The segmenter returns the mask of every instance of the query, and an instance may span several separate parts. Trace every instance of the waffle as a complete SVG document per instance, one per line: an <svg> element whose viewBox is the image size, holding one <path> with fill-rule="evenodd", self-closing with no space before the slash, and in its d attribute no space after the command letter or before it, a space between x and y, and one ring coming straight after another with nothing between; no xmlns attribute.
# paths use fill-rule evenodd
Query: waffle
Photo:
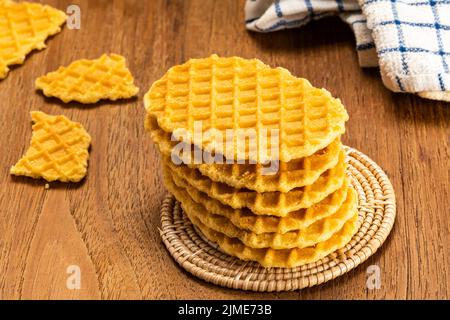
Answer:
<svg viewBox="0 0 450 320"><path fill-rule="evenodd" d="M342 206L335 212L325 218L317 220L306 228L299 230L291 231L284 233L261 233L257 234L247 230L238 228L223 214L218 215L208 211L204 206L194 201L186 191L175 189L174 195L181 204L186 214L190 217L195 217L208 227L216 231L218 231L230 237L239 239L246 245L253 248L269 248L278 249L301 248L311 246L324 241L331 237L334 233L340 230L346 221L350 219L356 211L357 199L355 191L350 187L348 195ZM173 189L174 185L173 181L167 181L168 189Z"/></svg>
<svg viewBox="0 0 450 320"><path fill-rule="evenodd" d="M343 186L337 191L325 198L325 199L309 208L291 212L286 217L280 217L264 215L255 215L248 209L233 209L230 207L222 204L218 201L208 197L206 194L191 187L183 177L179 177L171 172L169 168L164 166L164 181L167 189L171 193L182 203L187 196L213 214L224 216L234 225L238 228L250 231L257 234L266 233L278 233L283 234L288 232L307 228L315 222L328 217L336 212L341 206L347 197L348 185L348 180L346 179Z"/></svg>
<svg viewBox="0 0 450 320"><path fill-rule="evenodd" d="M65 67L61 67L57 70L39 78L35 82L36 88L42 90L45 96L50 97L56 97L66 103L71 101L75 101L86 104L95 103L103 99L115 100L131 98L137 94L139 90L134 84L133 77L126 65L125 57L115 54L106 55L106 54L95 60L90 60L84 59L76 61Z"/></svg>
<svg viewBox="0 0 450 320"><path fill-rule="evenodd" d="M61 31L61 25L66 21L66 17L65 13L46 5L24 2L18 3L8 0L0 0L0 79L4 79L7 75L9 71L8 66L12 65L23 64L27 54L36 49L41 50L46 47L45 41L49 36L57 34Z"/></svg>
<svg viewBox="0 0 450 320"><path fill-rule="evenodd" d="M315 262L333 253L346 245L357 231L359 226L358 221L358 214L356 211L354 216L344 224L341 230L332 235L328 240L306 248L281 249L263 248L256 249L244 245L239 239L229 237L220 232L215 231L204 224L196 217L188 217L192 222L208 240L218 244L221 250L230 255L245 261L256 261L264 267L271 267L292 268Z"/></svg>
<svg viewBox="0 0 450 320"><path fill-rule="evenodd" d="M295 188L311 184L318 179L319 176L327 170L337 165L342 144L341 144L339 137L328 146L309 157L293 160L289 162L280 162L278 171L271 175L263 174L264 166L260 164L242 164L210 163L212 164L201 163L197 164L192 161L184 161L191 168L197 169L204 175L215 181L224 183L235 188L244 188L260 192L270 192L274 191L287 192ZM146 125L149 129L153 140L164 155L171 156L172 151L179 142L171 141L171 134L164 131L158 127L156 121L150 120L153 118L146 118L151 121ZM191 153L188 159L194 159L194 150L191 149ZM179 157L184 158L183 153Z"/></svg>
<svg viewBox="0 0 450 320"><path fill-rule="evenodd" d="M88 149L90 145L91 138L81 124L71 121L64 116L53 116L40 112L35 111L31 113L32 121L34 122L31 143L25 155L11 168L10 173L14 175L36 178L42 178L48 181L77 182L84 178L87 172L87 166L89 155Z"/></svg>
<svg viewBox="0 0 450 320"><path fill-rule="evenodd" d="M339 99L333 98L329 92L324 89L315 88L305 79L297 78L284 68L271 68L257 59L249 60L236 57L224 58L213 55L203 59L192 59L185 63L171 68L162 78L154 83L144 99L148 117L154 117L162 129L167 132L185 133L187 141L192 142L203 150L222 153L227 159L246 159L259 163L264 163L269 160L273 160L285 162L309 156L329 145L345 131L345 123L349 117ZM232 146L223 150L217 146L222 142L218 137L226 137L230 128L234 134ZM209 131L212 136L203 135L203 141L190 139L194 136L194 126L201 121L201 132ZM254 136L244 140L238 138L238 131L253 129ZM277 136L264 131L273 129L278 130L278 139L273 143L271 137ZM240 151L240 147L245 147L245 153Z"/></svg>
<svg viewBox="0 0 450 320"><path fill-rule="evenodd" d="M278 192L270 192L260 193L245 189L237 189L229 186L223 183L213 181L200 173L197 169L191 169L185 165L175 165L169 157L163 157L163 161L176 175L185 177L191 186L205 193L210 197L218 200L224 204L236 209L246 207L256 214L263 215L285 216L290 212L304 208L307 208L321 201L330 194L337 190L343 185L346 175L345 151L341 151L340 158L338 165L322 174L312 185L294 189L286 193Z"/></svg>
<svg viewBox="0 0 450 320"><path fill-rule="evenodd" d="M329 239L332 235L340 230L346 222L353 217L357 213L356 206L356 198L353 189L350 189L348 198L341 209L333 215L327 218L318 221L307 228L282 234L274 233L269 233L257 234L237 228L226 218L222 216L209 213L204 207L195 203L192 199L188 198L181 204L184 211L189 217L194 217L198 219L206 226L211 229L222 233L231 238L237 238L245 245L251 248L263 248L282 249L303 248L312 246Z"/></svg>

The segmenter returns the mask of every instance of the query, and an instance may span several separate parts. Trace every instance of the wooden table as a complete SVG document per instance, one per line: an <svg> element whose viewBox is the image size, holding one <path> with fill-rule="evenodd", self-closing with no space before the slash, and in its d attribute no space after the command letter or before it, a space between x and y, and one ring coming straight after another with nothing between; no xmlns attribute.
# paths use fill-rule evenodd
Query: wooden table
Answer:
<svg viewBox="0 0 450 320"><path fill-rule="evenodd" d="M300 29L266 34L249 33L244 29L243 1L174 1L40 0L63 10L72 2L81 6L81 30L64 29L62 33L49 40L47 49L30 55L23 65L13 69L7 78L0 82L1 119L0 136L0 298L48 298L243 299L253 298L260 299L414 299L449 298L450 267L449 258L449 104L420 99L412 95L392 93L383 86L377 69L361 69L358 65L353 36L348 26L336 18L323 19ZM256 57L273 66L283 66L295 74L309 79L315 86L327 88L344 102L350 115L344 142L371 156L390 176L397 195L398 217L393 231L381 250L354 271L324 285L292 293L258 294L221 288L194 278L176 265L163 246L158 232L160 204L166 193L162 184L158 154L143 126L144 112L142 97L152 83L170 67L193 57L203 57L212 54ZM40 110L52 114L62 114L85 125L93 140L88 178L81 184L52 183L49 190L44 189L44 181L10 177L9 169L27 149L31 133L30 110ZM80 58L95 58L108 51L125 55L141 92L138 99L114 103L105 102L93 106L65 105L54 99L46 99L34 89L34 78ZM367 269L371 264L381 267L381 290L366 289ZM68 266L79 266L81 273L81 290L68 290Z"/></svg>

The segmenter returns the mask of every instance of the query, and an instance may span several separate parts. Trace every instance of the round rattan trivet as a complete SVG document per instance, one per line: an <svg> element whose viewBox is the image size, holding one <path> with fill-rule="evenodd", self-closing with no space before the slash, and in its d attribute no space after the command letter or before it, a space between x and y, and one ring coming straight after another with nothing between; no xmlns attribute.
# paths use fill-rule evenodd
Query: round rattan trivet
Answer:
<svg viewBox="0 0 450 320"><path fill-rule="evenodd" d="M349 166L348 171L352 184L359 196L359 220L360 224L358 232L344 248L314 263L295 268L265 268L254 262L246 262L221 252L218 247L205 239L194 227L183 213L179 203L170 195L164 200L161 210L161 220L162 226L160 232L162 239L168 250L178 264L189 272L198 277L214 284L230 288L263 292L282 291L289 291L317 285L335 278L349 271L368 259L384 242L391 230L394 223L396 212L395 194L389 179L380 167L364 154L352 148L346 147Z"/></svg>

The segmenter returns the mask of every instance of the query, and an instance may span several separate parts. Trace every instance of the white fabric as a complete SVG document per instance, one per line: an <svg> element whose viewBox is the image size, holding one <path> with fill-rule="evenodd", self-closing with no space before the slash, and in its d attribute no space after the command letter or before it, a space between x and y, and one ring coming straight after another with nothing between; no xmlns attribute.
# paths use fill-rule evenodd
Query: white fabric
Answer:
<svg viewBox="0 0 450 320"><path fill-rule="evenodd" d="M247 29L259 32L269 32L287 28L294 28L302 26L312 20L319 19L334 14L339 15L344 21L350 25L355 35L359 62L362 67L370 67L379 66L384 84L389 89L396 92L409 92L414 93L421 92L424 97L437 97L441 100L450 99L450 0L313 0L247 0L245 9ZM430 91L443 93L430 95L425 93Z"/></svg>

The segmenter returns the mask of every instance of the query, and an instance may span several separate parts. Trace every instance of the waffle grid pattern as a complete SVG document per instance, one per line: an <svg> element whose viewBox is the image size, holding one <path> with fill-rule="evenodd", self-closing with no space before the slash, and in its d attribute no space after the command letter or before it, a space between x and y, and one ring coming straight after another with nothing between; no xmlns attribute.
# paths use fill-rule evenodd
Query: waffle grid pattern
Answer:
<svg viewBox="0 0 450 320"><path fill-rule="evenodd" d="M42 91L48 97L56 97L66 103L73 101L87 104L91 103L95 103L103 99L116 100L130 98L136 95L139 90L134 84L134 80L126 65L125 57L115 54L108 55L104 54L100 58L92 60L83 59L75 61L66 67L61 67L57 70L39 78L36 81L36 87Z"/></svg>
<svg viewBox="0 0 450 320"><path fill-rule="evenodd" d="M183 154L179 155L186 165L193 169L197 169L204 175L214 181L224 183L235 188L243 188L253 190L259 192L271 192L275 191L284 192L288 192L292 189L309 185L318 179L320 175L338 164L339 157L342 146L340 139L337 139L325 148L306 158L294 159L289 162L279 162L279 167L276 174L263 174L264 166L260 164L250 164L248 161L244 164L210 163L212 164L201 163L197 164L190 160L194 158L194 148L190 146L190 153ZM146 118L152 121L145 124L151 133L152 138L164 156L171 157L174 149L179 142L175 141L171 141L171 134L160 129L155 120L151 118Z"/></svg>
<svg viewBox="0 0 450 320"><path fill-rule="evenodd" d="M12 65L21 64L24 62L26 55L35 49L40 50L46 48L45 41L49 36L57 34L61 31L61 25L66 21L66 17L65 13L46 5L24 2L18 3L8 0L2 0L0 3L0 79L5 78L9 71L8 66Z"/></svg>
<svg viewBox="0 0 450 320"><path fill-rule="evenodd" d="M299 188L294 189L286 193L278 192L271 192L259 193L251 190L234 188L222 183L214 181L203 175L196 169L191 169L185 165L174 165L170 158L163 157L163 161L174 172L179 176L184 176L190 182L191 186L205 193L212 198L218 200L224 204L236 209L246 207L252 210L255 214L264 215L285 216L291 212L300 209L309 207L321 201L333 192L339 189L344 184L346 167L345 158L345 153L341 152L340 159L338 165L322 174L313 184Z"/></svg>
<svg viewBox="0 0 450 320"><path fill-rule="evenodd" d="M312 224L333 214L340 208L347 196L348 189L348 184L347 179L341 188L324 199L320 202L308 208L293 211L284 217L271 216L267 215L257 215L247 208L239 209L234 209L221 203L214 199L210 198L204 193L194 188L184 179L178 176L169 170L165 170L166 174L170 172L170 179L164 179L168 182L166 187L174 195L179 195L179 199L189 196L195 202L206 208L206 210L214 214L225 216L232 224L241 229L248 230L256 234L267 233L278 233L282 234L291 231L307 228ZM170 182L174 182L173 186Z"/></svg>
<svg viewBox="0 0 450 320"><path fill-rule="evenodd" d="M155 117L160 127L168 132L184 129L193 143L206 151L216 151L217 141L213 138L204 138L200 145L193 138L195 121L201 121L203 132L212 129L221 133L224 138L228 129L232 129L234 133L233 150L221 150L227 159L249 159L263 164L266 160L280 160L284 162L308 156L325 147L345 131L344 125L348 115L339 100L333 98L327 90L314 88L307 80L293 77L287 70L280 68L273 69L256 60L247 60L235 57L223 58L214 55L205 59L191 59L187 63L171 68L163 78L155 82L144 98L149 117ZM277 146L272 146L270 132L264 132L263 129L269 130L274 129L279 130ZM255 135L241 140L238 133L246 129L255 129ZM279 154L272 154L271 149L279 146ZM245 155L241 151L240 145L245 145Z"/></svg>
<svg viewBox="0 0 450 320"><path fill-rule="evenodd" d="M354 188L357 192L359 202L358 209L359 213L358 230L351 240L341 249L315 262L293 268L264 268L258 262L244 261L220 251L217 245L207 240L205 236L201 234L183 214L179 203L174 200L173 196L168 196L161 206L161 237L169 252L180 266L195 276L212 283L229 288L262 292L276 292L297 290L318 285L331 280L342 275L356 267L365 261L378 250L388 236L394 224L396 213L395 195L391 183L381 168L369 158L356 150L346 147L348 154L349 168L348 172Z"/></svg>
<svg viewBox="0 0 450 320"><path fill-rule="evenodd" d="M184 211L191 220L196 218L202 223L209 228L222 233L231 238L238 238L245 245L254 248L268 248L279 249L302 248L312 246L329 239L335 233L339 231L348 220L355 216L357 199L353 189L350 189L347 197L341 207L336 211L328 216L314 222L305 228L284 233L263 233L257 234L237 227L224 215L211 213L202 205L194 201L185 190L183 191L178 190L171 178L165 172L165 183L169 191L179 200Z"/></svg>
<svg viewBox="0 0 450 320"><path fill-rule="evenodd" d="M27 176L34 178L43 178L48 181L77 182L84 178L87 172L87 164L89 156L88 149L91 141L90 137L81 124L74 122L63 116L51 116L41 112L32 112L31 116L34 123L33 128L33 133L30 145L25 155L11 169L11 174Z"/></svg>
<svg viewBox="0 0 450 320"><path fill-rule="evenodd" d="M188 219L206 241L216 244L218 250L245 261L257 262L264 267L294 268L318 261L348 244L359 227L358 198L346 175L347 163L340 137L344 132L348 116L343 105L326 90L314 88L307 80L294 77L284 68L272 68L255 59L249 60L235 57L223 58L214 55L205 59L192 59L184 64L173 67L159 80L154 83L144 99L147 112L145 125L161 152L166 187L178 201ZM277 172L273 180L262 175L262 170L273 165L273 161L280 163L282 170ZM254 130L242 140L241 132ZM292 178L291 182L282 179L282 175ZM276 141L271 130L277 130ZM228 145L231 136L234 145ZM228 161L220 164L220 159Z"/></svg>

